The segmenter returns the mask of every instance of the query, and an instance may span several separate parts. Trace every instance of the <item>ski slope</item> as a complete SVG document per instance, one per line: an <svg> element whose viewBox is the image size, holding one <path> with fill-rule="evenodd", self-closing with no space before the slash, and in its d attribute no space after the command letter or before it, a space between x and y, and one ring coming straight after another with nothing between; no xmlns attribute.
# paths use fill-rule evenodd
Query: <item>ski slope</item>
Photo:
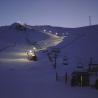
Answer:
<svg viewBox="0 0 98 98"><path fill-rule="evenodd" d="M66 39L64 39L64 37L60 37L56 35L48 33L44 35L43 36L44 33L32 30L31 29L31 28L26 31L17 31L15 28L16 24L13 25L15 26L12 25L9 30L9 27L6 27L7 31L6 32L5 27L0 31L0 50L1 48L0 57L0 98L97 98L98 96L98 90L88 87L82 87L84 88L76 87L71 87L70 84L70 78L69 78L67 83L65 84L64 80L62 78L64 74L65 71L70 71L69 69L73 70L77 66L73 66L77 63L73 61L76 59L73 59L76 54L80 53L81 56L82 54L80 45L85 46L86 46L91 39L93 34L92 33L88 36L78 40L73 44L69 47L63 47L62 51L59 58L57 60L57 68L56 70L54 69L52 64L49 60L46 53L39 52L37 53L38 59L38 61L28 61L27 59L26 50L31 49L33 45L32 42L37 41L37 45L39 46L40 44L40 48L37 48L43 50L46 48L58 45L64 41L64 44L61 45L67 44L66 43ZM70 68L68 69L63 67L62 64L62 58L65 54L67 50L68 57L70 57L69 63L71 65L67 67ZM58 71L61 78L60 81L56 81L56 71ZM91 40L92 44L91 45L95 43L97 39L96 32L95 35L93 36L95 39L93 43ZM76 48L80 48L80 52L77 52ZM72 38L67 38L68 40L70 39L70 41L67 42L71 42L73 41L71 39ZM27 42L26 38L30 39ZM29 31L29 34L26 33ZM37 33L35 35L34 31L35 32ZM87 43L85 44L84 44L85 41ZM5 33L1 33L2 31ZM89 49L86 47L87 48L86 51ZM83 41L84 41L83 44L82 41ZM95 49L97 49L96 46ZM92 48L91 52L93 50Z"/></svg>
<svg viewBox="0 0 98 98"><path fill-rule="evenodd" d="M56 46L57 45L61 43L64 39L64 37L58 36L54 34L40 32L36 30L31 29L33 30L30 29L32 28L27 28L27 30L22 30L24 31L18 30L16 29L17 25L21 25L17 23L15 23L13 24L5 29L6 28L1 29L0 32L1 32L0 37L2 38L3 36L3 39L0 39L1 40L0 45L0 54L1 54L0 58L0 62L27 62L27 53L26 55L27 50L32 50L34 46L36 50L35 51L37 52L45 50L50 47Z"/></svg>

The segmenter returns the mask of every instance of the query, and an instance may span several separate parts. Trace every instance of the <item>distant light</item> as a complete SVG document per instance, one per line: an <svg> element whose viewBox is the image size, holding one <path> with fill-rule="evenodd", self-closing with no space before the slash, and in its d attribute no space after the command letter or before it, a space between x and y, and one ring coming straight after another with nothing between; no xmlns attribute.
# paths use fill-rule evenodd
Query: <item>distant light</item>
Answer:
<svg viewBox="0 0 98 98"><path fill-rule="evenodd" d="M58 33L55 34L58 35Z"/></svg>
<svg viewBox="0 0 98 98"><path fill-rule="evenodd" d="M66 34L64 33L61 34L65 37L68 37L68 33L69 34L67 31Z"/></svg>
<svg viewBox="0 0 98 98"><path fill-rule="evenodd" d="M33 46L33 50L36 50L35 46L34 48Z"/></svg>
<svg viewBox="0 0 98 98"><path fill-rule="evenodd" d="M42 30L45 32L46 32L46 29Z"/></svg>
<svg viewBox="0 0 98 98"><path fill-rule="evenodd" d="M50 34L52 31L49 31Z"/></svg>

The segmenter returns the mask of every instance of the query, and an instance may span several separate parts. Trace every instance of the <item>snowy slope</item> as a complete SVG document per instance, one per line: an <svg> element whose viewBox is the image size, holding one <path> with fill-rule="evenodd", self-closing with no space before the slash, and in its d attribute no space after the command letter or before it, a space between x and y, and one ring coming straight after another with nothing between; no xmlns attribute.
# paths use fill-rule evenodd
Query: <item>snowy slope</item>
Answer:
<svg viewBox="0 0 98 98"><path fill-rule="evenodd" d="M16 63L14 62L6 64L2 63L0 66L0 97L3 98L22 98L32 98L30 97L37 98L66 98L64 97L71 98L94 98L92 97L97 98L98 96L98 91L94 89L88 88L81 88L77 87L73 88L64 84L63 82L56 81L55 78L55 71L51 65L51 64L48 59L46 55L44 53L42 56L42 53L39 57L39 61L37 62L32 62Z"/></svg>
<svg viewBox="0 0 98 98"><path fill-rule="evenodd" d="M15 47L15 46L17 47L18 46L24 49L28 48L26 47L30 48L30 46L35 46L37 48L45 48L53 46L59 44L63 39L57 36L52 35L54 34L50 35L48 33L44 33L38 30L36 30L32 27L28 25L24 24L14 23L12 25L0 27L0 48L1 46L0 50L3 50L10 47Z"/></svg>
<svg viewBox="0 0 98 98"><path fill-rule="evenodd" d="M68 58L69 67L68 69L73 71L73 69L74 71L80 62L84 67L85 68L89 67L88 66L89 60L90 62L90 57L92 57L94 61L93 63L98 63L98 56L97 52L98 48L98 25L93 25L91 26L82 27L76 28L64 28L60 27L44 26L35 26L34 28L40 31L44 31L44 30L48 32L52 31L50 32L53 33L58 33L58 35L62 36L64 34L66 36L63 42L56 47L59 47L61 52L60 55L60 57L59 58L61 62L57 62L60 63L57 65L62 65L62 60L64 56L67 56Z"/></svg>
<svg viewBox="0 0 98 98"><path fill-rule="evenodd" d="M97 60L97 55L96 51L98 50L98 45L94 42L98 42L98 38L97 33L98 30L96 26L92 27L87 27L70 29L70 28L67 30L71 30L70 32L64 29L66 34L66 32L69 32L69 33L68 37L65 37L64 42L57 46L61 49L60 57L58 57L57 61L57 69L55 70L52 65L47 56L46 53L39 52L37 55L38 57L38 61L33 61L31 62L27 60L25 51L24 50L26 47L30 49L29 45L27 41L27 37L32 41L36 41L45 40L50 37L49 36L49 35L43 33L31 27L25 31L24 30L22 31L15 29L17 24L16 23L10 26L2 27L0 29L0 49L5 48L4 51L0 52L0 98L66 98L64 97L71 98L97 98L98 96L98 91L94 89L88 87L86 88L81 88L77 87L73 88L69 85L65 84L63 80L59 81L56 81L56 71L58 71L62 73L62 71L68 71L76 69L77 57L82 58L83 58L83 63L86 62L86 64L89 60L89 57L93 55ZM62 59L64 55L67 55L69 61L68 70L64 69L64 65L62 68ZM88 58L86 59L88 60L84 61L84 57ZM83 35L82 37L80 36Z"/></svg>
<svg viewBox="0 0 98 98"><path fill-rule="evenodd" d="M32 29L28 29L30 28L25 27L24 26L18 23L14 23L14 24L7 26L1 27L0 30L0 43L2 41L6 43L14 43L14 41L17 45L17 43L20 44L28 44L26 42L26 38L31 39L32 42L38 41L43 39L47 39L49 37L47 35L43 34L42 35L39 31ZM20 29L22 28L21 27L23 27L25 28ZM20 27L18 26L22 26Z"/></svg>
<svg viewBox="0 0 98 98"><path fill-rule="evenodd" d="M83 68L87 68L90 61L90 57L94 58L93 59L93 63L98 63L98 56L97 52L98 48L98 26L93 26L89 27L79 28L78 27L77 32L81 34L82 32L83 36L80 36L80 34L78 39L78 37L70 43L68 45L64 44L66 45L61 47L63 48L62 50L62 54L65 53L67 54L65 55L67 55L69 59L70 67L72 67L74 69L77 67L79 62L85 67Z"/></svg>

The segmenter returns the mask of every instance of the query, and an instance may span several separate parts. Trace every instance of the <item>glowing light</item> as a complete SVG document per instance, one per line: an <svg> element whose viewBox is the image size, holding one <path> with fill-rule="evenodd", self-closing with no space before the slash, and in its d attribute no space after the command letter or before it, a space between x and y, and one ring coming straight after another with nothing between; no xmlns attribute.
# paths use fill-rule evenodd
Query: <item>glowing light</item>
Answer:
<svg viewBox="0 0 98 98"><path fill-rule="evenodd" d="M46 32L45 28L43 31Z"/></svg>
<svg viewBox="0 0 98 98"><path fill-rule="evenodd" d="M24 63L22 62L27 62L29 61L25 58L14 59L12 58L8 59L10 58L2 58L1 57L0 62L5 63L10 63L17 62L17 63L19 62Z"/></svg>
<svg viewBox="0 0 98 98"><path fill-rule="evenodd" d="M55 34L58 35L58 33Z"/></svg>
<svg viewBox="0 0 98 98"><path fill-rule="evenodd" d="M35 46L34 48L33 46L33 50L36 50Z"/></svg>
<svg viewBox="0 0 98 98"><path fill-rule="evenodd" d="M29 50L30 53L32 53L32 50Z"/></svg>
<svg viewBox="0 0 98 98"><path fill-rule="evenodd" d="M30 50L28 52L27 50L27 55L30 56L35 56L35 55L34 51Z"/></svg>
<svg viewBox="0 0 98 98"><path fill-rule="evenodd" d="M14 56L25 57L26 55L25 51L24 53L13 53L12 55Z"/></svg>

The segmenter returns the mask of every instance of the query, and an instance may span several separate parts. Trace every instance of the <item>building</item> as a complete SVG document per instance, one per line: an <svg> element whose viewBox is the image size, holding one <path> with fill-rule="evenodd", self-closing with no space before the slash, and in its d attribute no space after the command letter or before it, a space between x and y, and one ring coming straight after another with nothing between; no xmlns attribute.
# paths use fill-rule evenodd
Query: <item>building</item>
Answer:
<svg viewBox="0 0 98 98"><path fill-rule="evenodd" d="M72 74L71 82L71 86L81 86L79 87L89 86L89 81L90 83L89 78L89 73L88 72L80 71L74 71Z"/></svg>

